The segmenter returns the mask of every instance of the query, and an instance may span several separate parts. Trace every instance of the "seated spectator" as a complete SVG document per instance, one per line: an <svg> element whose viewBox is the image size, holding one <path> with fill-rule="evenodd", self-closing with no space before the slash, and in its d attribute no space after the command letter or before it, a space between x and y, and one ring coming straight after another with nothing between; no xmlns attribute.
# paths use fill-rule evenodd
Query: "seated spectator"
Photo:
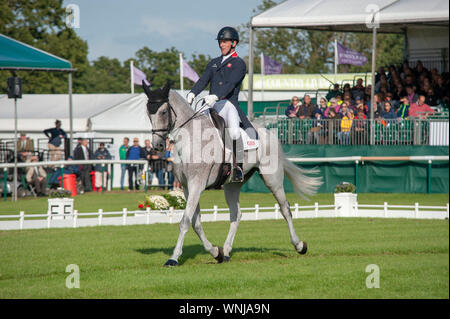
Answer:
<svg viewBox="0 0 450 319"><path fill-rule="evenodd" d="M449 97L449 86L447 81L447 83L442 75L438 75L437 78L436 83L434 89L435 89L435 93L437 97L440 101L441 103L444 101L448 101L445 103L448 103Z"/></svg>
<svg viewBox="0 0 450 319"><path fill-rule="evenodd" d="M400 104L398 108L396 114L398 119L399 118L406 119L409 115L409 108L410 110L409 100L407 96L405 94L404 96L400 98Z"/></svg>
<svg viewBox="0 0 450 319"><path fill-rule="evenodd" d="M45 135L49 138L48 147L50 151L50 160L52 161L56 161L60 160L62 156L62 152L63 152L60 147L67 135L66 135L65 131L61 129L61 121L57 120L55 122L55 128L50 128L43 131Z"/></svg>
<svg viewBox="0 0 450 319"><path fill-rule="evenodd" d="M329 108L328 113L327 119L339 119L341 118L339 114L339 112L338 114L334 108Z"/></svg>
<svg viewBox="0 0 450 319"><path fill-rule="evenodd" d="M297 113L301 104L300 100L297 96L293 96L291 100L291 104L287 107L285 114L290 118L295 118L297 117Z"/></svg>
<svg viewBox="0 0 450 319"><path fill-rule="evenodd" d="M334 84L333 89L327 93L326 98L329 102L330 99L337 97L335 96L341 93L339 89L339 84L335 83L337 84Z"/></svg>
<svg viewBox="0 0 450 319"><path fill-rule="evenodd" d="M310 132L308 132L306 144L312 144L312 141L314 138L314 142L313 144L323 144L324 140L323 141L325 132L324 128L326 124L321 113L319 108L319 110L318 111L314 113L314 120L311 127ZM316 110L318 109L317 107Z"/></svg>
<svg viewBox="0 0 450 319"><path fill-rule="evenodd" d="M343 92L342 92L344 96L347 93L351 95L351 88L349 83L345 83L343 87Z"/></svg>
<svg viewBox="0 0 450 319"><path fill-rule="evenodd" d="M320 114L322 118L325 118L324 113L327 108L327 101L325 97L321 97L320 100L319 105L315 108L313 117L314 116L315 118L315 114L318 113Z"/></svg>
<svg viewBox="0 0 450 319"><path fill-rule="evenodd" d="M427 118L428 115L434 113L434 111L430 106L425 103L425 97L424 95L420 95L418 100L417 102L412 104L409 110L409 115L410 117L414 117Z"/></svg>
<svg viewBox="0 0 450 319"><path fill-rule="evenodd" d="M396 114L395 114L391 104L389 101L385 101L384 104L384 108L381 114L382 118L386 119L387 120L392 120L397 118Z"/></svg>
<svg viewBox="0 0 450 319"><path fill-rule="evenodd" d="M300 119L309 119L313 118L314 111L316 107L313 103L312 105L311 99L309 95L305 95L304 98L303 104L301 105L300 106L298 110L297 115Z"/></svg>
<svg viewBox="0 0 450 319"><path fill-rule="evenodd" d="M393 97L393 93L389 92L387 92L385 96L385 101L390 102L391 105L393 110L396 110L398 106L398 100L394 100Z"/></svg>
<svg viewBox="0 0 450 319"><path fill-rule="evenodd" d="M36 166L27 168L26 181L35 188L38 197L39 196L46 196L46 186L47 182L46 179L47 174L46 173L42 166ZM31 156L30 161L30 162L35 163L39 160L37 156Z"/></svg>
<svg viewBox="0 0 450 319"><path fill-rule="evenodd" d="M339 109L338 113L340 113L341 117L345 116L349 111L353 113L353 110L349 108L348 104L347 102L343 102L340 108Z"/></svg>
<svg viewBox="0 0 450 319"><path fill-rule="evenodd" d="M363 85L363 79L358 77L356 85L353 87L351 92L353 97L360 96L364 95L364 91L365 89Z"/></svg>
<svg viewBox="0 0 450 319"><path fill-rule="evenodd" d="M340 105L338 105L337 100L334 98L332 98L328 103L326 110L324 111L324 115L327 119L329 117L329 113L332 108L336 114L339 111L340 107Z"/></svg>
<svg viewBox="0 0 450 319"><path fill-rule="evenodd" d="M345 93L344 94L344 98L343 102L347 103L347 105L353 112L356 108L356 105L354 100L352 99L351 94L352 93L347 92Z"/></svg>
<svg viewBox="0 0 450 319"><path fill-rule="evenodd" d="M20 135L20 139L17 142L17 150L19 157L20 155L19 160L23 161L21 162L26 162L32 154L33 151L34 153L34 144L33 140L27 137L26 138L26 134L22 132Z"/></svg>
<svg viewBox="0 0 450 319"><path fill-rule="evenodd" d="M356 102L356 106L355 113L357 113L360 108L366 116L367 115L369 111L368 105L364 104L364 100L360 97L357 97L355 101Z"/></svg>
<svg viewBox="0 0 450 319"><path fill-rule="evenodd" d="M55 188L59 187L60 183L61 182L57 179L62 176L61 175L61 169L57 168L55 171L51 176L48 182L51 188ZM78 165L65 165L63 170L65 175L68 174L72 174L79 175L79 172ZM74 157L70 156L66 159L69 161L72 161Z"/></svg>
<svg viewBox="0 0 450 319"><path fill-rule="evenodd" d="M101 188L105 187L107 184L107 171L106 168L103 174L103 182L102 179L102 165L100 164L96 164L94 168L95 174L95 185L97 192ZM108 160L112 158L109 152L105 147L105 143L101 142L99 145L99 147L95 152L93 157L97 160Z"/></svg>
<svg viewBox="0 0 450 319"><path fill-rule="evenodd" d="M426 93L426 96L425 103L431 106L438 106L439 104L437 96L434 94L434 90L431 86Z"/></svg>
<svg viewBox="0 0 450 319"><path fill-rule="evenodd" d="M408 85L407 87L406 85L406 92L409 102L410 105L413 105L413 103L416 103L418 99L418 95L416 94L415 89L412 85Z"/></svg>

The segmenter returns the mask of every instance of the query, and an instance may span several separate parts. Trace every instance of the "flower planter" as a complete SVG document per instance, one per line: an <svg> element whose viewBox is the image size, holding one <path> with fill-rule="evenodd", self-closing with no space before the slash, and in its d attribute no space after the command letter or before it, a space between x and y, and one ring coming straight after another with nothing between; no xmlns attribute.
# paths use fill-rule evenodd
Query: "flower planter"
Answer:
<svg viewBox="0 0 450 319"><path fill-rule="evenodd" d="M345 192L341 192L343 193L335 193L334 196L334 202L336 207L337 205L337 216L340 217L356 217L356 212L354 208L354 206L357 202L357 194Z"/></svg>
<svg viewBox="0 0 450 319"><path fill-rule="evenodd" d="M73 213L73 209L74 199L72 198L49 198L48 201L48 213L52 215L52 219L63 219L68 218L70 217L66 215L69 215Z"/></svg>

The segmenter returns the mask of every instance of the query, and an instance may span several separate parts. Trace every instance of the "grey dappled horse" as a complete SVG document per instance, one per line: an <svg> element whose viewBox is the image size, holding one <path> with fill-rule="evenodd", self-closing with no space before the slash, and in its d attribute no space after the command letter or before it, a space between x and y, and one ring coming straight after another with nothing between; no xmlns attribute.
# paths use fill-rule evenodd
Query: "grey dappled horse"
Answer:
<svg viewBox="0 0 450 319"><path fill-rule="evenodd" d="M175 138L173 173L181 184L186 198L186 208L179 225L179 237L172 255L164 266L178 266L178 259L182 253L183 241L191 223L195 231L201 240L206 251L210 253L218 262L229 261L234 238L241 218L239 199L241 187L257 169L265 184L273 194L279 204L281 212L288 224L291 242L298 253L305 254L307 250L306 242L300 241L293 226L292 217L289 204L286 198L283 183L285 173L291 181L297 194L301 196L314 194L321 183L321 177L310 177L305 175L314 171L304 170L291 163L284 155L277 137L266 129L257 127L260 141L260 145L258 150L245 151L243 167L245 176L243 183L225 183L224 188L226 200L230 213L230 229L222 249L211 244L208 240L202 227L199 202L201 193L215 182L221 168L221 162L195 162L185 154L195 153L213 142L222 151L222 139L216 138L212 142L196 138L188 139L194 135L196 127L201 126L202 130L215 129L208 116L202 113L196 113L182 96L174 91L170 91L169 83L162 89L151 90L143 83L144 90L148 98L147 110L152 126L152 146L159 151L164 150L167 136L170 132L172 137L177 135L183 130L182 139Z"/></svg>

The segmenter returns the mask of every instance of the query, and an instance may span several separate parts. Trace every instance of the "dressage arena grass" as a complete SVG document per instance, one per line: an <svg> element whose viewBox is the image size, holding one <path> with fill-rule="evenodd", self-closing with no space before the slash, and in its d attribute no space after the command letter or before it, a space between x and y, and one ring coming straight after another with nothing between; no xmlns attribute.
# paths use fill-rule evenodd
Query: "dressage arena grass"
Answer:
<svg viewBox="0 0 450 319"><path fill-rule="evenodd" d="M178 235L178 224L161 224L130 226L104 226L73 229L53 229L10 231L0 231L0 298L368 298L449 298L449 220L428 220L340 218L294 219L294 224L300 238L308 242L309 251L305 256L297 254L290 243L287 226L284 220L248 221L241 222L235 241L230 263L218 264L205 252L192 228L187 234L179 267L167 268L161 266L170 256ZM210 222L202 223L209 240L216 245L222 245L227 235L229 224L225 222ZM80 288L66 289L66 266L70 264L77 264L80 270ZM366 284L366 267L372 264L379 266L380 288L367 289Z"/></svg>
<svg viewBox="0 0 450 319"><path fill-rule="evenodd" d="M143 200L145 193L142 191L129 192L125 191L112 191L114 192L96 193L88 193L74 197L74 208L81 212L96 212L101 208L104 212L113 211L122 211L123 207L129 210L137 210L138 201ZM449 201L449 194L411 194L363 193L358 195L358 202L362 204L382 204L385 202L392 204L414 205L415 201L422 205L445 206ZM5 201L0 197L0 214L6 215L13 214L18 214L23 211L27 214L46 214L48 205L47 198L41 198L27 197L19 199L17 202L12 202L10 197ZM240 201L241 207L253 207L256 203L261 207L274 205L277 202L271 193L241 193ZM214 205L218 205L219 209L227 207L223 191L219 190L210 190L203 193L200 200L200 204L201 208L212 209ZM301 198L294 193L288 193L287 198L292 206L297 202L301 206L312 205L317 201L321 205L334 204L334 194L318 194L312 197L308 201ZM168 191L150 190L146 194L160 194Z"/></svg>

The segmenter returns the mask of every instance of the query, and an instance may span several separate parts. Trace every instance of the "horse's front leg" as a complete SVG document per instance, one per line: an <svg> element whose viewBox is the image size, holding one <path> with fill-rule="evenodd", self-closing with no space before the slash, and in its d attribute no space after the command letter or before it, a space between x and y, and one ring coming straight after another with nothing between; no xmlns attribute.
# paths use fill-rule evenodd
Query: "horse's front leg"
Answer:
<svg viewBox="0 0 450 319"><path fill-rule="evenodd" d="M163 266L178 266L178 259L182 253L182 249L185 236L191 224L193 216L195 212L198 205L201 193L205 188L199 185L203 184L198 181L194 182L188 183L189 195L186 199L186 208L182 218L179 225L179 234L177 242L172 255L170 259Z"/></svg>

